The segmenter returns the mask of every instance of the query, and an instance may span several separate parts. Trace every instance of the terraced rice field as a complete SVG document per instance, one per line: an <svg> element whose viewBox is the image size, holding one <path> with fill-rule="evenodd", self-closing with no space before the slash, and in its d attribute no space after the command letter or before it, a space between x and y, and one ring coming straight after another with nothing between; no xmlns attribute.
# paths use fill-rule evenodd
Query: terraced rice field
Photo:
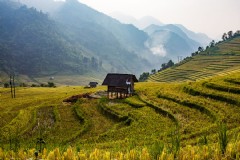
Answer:
<svg viewBox="0 0 240 160"><path fill-rule="evenodd" d="M182 147L189 145L199 145L203 143L203 139L206 138L209 144L215 144L218 142L219 122L227 124L229 141L235 141L240 130L239 123L240 125L240 72L230 74L226 76L217 76L214 78L196 82L174 83L149 83L151 82L139 83L136 86L136 95L125 99L116 100L80 98L76 103L67 103L62 101L73 95L95 92L98 90L105 90L105 87L99 87L95 89L84 89L80 87L37 88L17 88L17 99L11 99L8 89L1 89L1 99L0 103L1 111L0 115L1 119L0 127L1 131L1 136L0 145L4 148L14 147L15 142L24 148L36 147L36 138L42 137L47 142L45 147L52 148L59 146L64 148L70 145L89 150L93 148L97 148L114 151L128 151L134 148L139 149L146 147L151 148L156 142L160 142L171 148L174 138L178 137ZM8 143L12 140L12 144Z"/></svg>
<svg viewBox="0 0 240 160"><path fill-rule="evenodd" d="M162 71L150 76L148 80L150 82L175 82L194 81L211 77L217 75L225 75L231 73L240 71L240 38L235 38L232 40L226 41L221 43L210 49L196 56L193 56L191 60L187 62Z"/></svg>

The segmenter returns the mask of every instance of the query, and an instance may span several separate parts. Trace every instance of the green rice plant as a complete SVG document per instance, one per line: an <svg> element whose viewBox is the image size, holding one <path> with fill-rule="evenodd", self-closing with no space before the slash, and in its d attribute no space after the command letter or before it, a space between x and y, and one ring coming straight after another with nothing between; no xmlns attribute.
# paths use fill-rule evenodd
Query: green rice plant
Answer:
<svg viewBox="0 0 240 160"><path fill-rule="evenodd" d="M122 122L127 120L129 117L127 115L123 115L119 113L114 110L113 110L106 105L101 103L98 105L98 106L101 112L105 115L114 120L118 122Z"/></svg>
<svg viewBox="0 0 240 160"><path fill-rule="evenodd" d="M144 96L139 94L139 96L140 100L147 104L148 106L154 109L155 109L155 111L163 115L164 116L168 117L169 118L174 122L175 122L176 125L178 125L178 121L174 116L174 115L167 111L162 109L161 108L157 106L145 99L142 97L146 97Z"/></svg>
<svg viewBox="0 0 240 160"><path fill-rule="evenodd" d="M203 85L204 86L208 88L217 90L226 92L231 93L240 94L240 88L232 87L218 84L210 82L204 82Z"/></svg>
<svg viewBox="0 0 240 160"><path fill-rule="evenodd" d="M89 130L91 126L91 124L89 120L85 118L84 114L80 109L80 104L78 103L74 105L73 108L75 115L76 113L77 118L82 125L81 129L80 127L78 131L71 135L71 137L67 138L65 141L65 143L71 142L75 140L82 135L89 131Z"/></svg>
<svg viewBox="0 0 240 160"><path fill-rule="evenodd" d="M199 138L198 143L198 144L205 145L209 144L208 143L207 134L205 133Z"/></svg>
<svg viewBox="0 0 240 160"><path fill-rule="evenodd" d="M230 103L236 105L240 104L240 102L238 100L234 99L233 99L230 97L219 94L214 93L210 93L206 92L206 89L205 92L198 90L194 88L185 86L184 88L184 92L188 93L194 96L202 96L208 98L209 98L220 101Z"/></svg>
<svg viewBox="0 0 240 160"><path fill-rule="evenodd" d="M171 143L170 148L169 148L171 153L173 153L175 157L179 154L180 149L181 145L181 139L179 129L177 126L176 129L171 132Z"/></svg>
<svg viewBox="0 0 240 160"><path fill-rule="evenodd" d="M140 108L145 106L146 104L140 100L138 96L134 96L127 98L123 101L130 105L136 108Z"/></svg>
<svg viewBox="0 0 240 160"><path fill-rule="evenodd" d="M54 121L57 123L61 122L60 121L60 117L59 112L57 106L54 106L53 109Z"/></svg>
<svg viewBox="0 0 240 160"><path fill-rule="evenodd" d="M182 105L186 106L190 108L193 108L198 110L204 114L206 114L214 120L212 121L216 121L217 119L217 118L211 111L206 108L195 103L188 102L187 100L180 100L170 97L166 95L161 95L159 92L157 96L159 98L161 98L166 99L172 101L176 103L178 103Z"/></svg>
<svg viewBox="0 0 240 160"><path fill-rule="evenodd" d="M164 147L165 147L163 142L156 140L152 146L151 147L150 152L153 159L158 160L160 157L164 149Z"/></svg>
<svg viewBox="0 0 240 160"><path fill-rule="evenodd" d="M221 122L219 122L218 127L219 131L218 132L218 139L221 152L223 155L226 151L226 149L229 142L227 134L227 127L225 123Z"/></svg>
<svg viewBox="0 0 240 160"><path fill-rule="evenodd" d="M230 79L225 79L225 81L231 83L235 84L240 85L240 80L234 79L232 79L228 78Z"/></svg>

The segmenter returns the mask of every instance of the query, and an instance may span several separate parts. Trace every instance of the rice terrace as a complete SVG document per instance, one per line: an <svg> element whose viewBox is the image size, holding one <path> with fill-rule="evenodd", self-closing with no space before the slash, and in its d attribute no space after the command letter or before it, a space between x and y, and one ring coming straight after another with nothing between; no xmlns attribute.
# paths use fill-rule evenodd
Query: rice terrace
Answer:
<svg viewBox="0 0 240 160"><path fill-rule="evenodd" d="M240 0L227 1L191 0L133 0L129 1L119 0L110 1L101 0L0 0L0 160L240 160L240 20Z"/></svg>
<svg viewBox="0 0 240 160"><path fill-rule="evenodd" d="M36 158L45 159L157 159L240 159L240 153L240 85L240 37L225 41L209 49L210 55L202 52L183 63L153 75L145 82L135 83L135 95L121 99L107 99L106 86L99 86L95 88L86 88L79 86L59 86L51 88L45 87L16 87L16 98L11 99L10 88L0 88L0 130L0 159L32 159ZM184 71L189 65L193 66L191 72ZM169 74L174 71L180 74ZM201 64L195 59L201 59Z"/></svg>

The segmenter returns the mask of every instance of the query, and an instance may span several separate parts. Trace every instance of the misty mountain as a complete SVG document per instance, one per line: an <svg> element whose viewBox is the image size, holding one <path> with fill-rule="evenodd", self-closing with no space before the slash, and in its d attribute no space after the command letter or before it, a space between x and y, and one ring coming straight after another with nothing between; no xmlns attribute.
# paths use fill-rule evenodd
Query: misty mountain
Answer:
<svg viewBox="0 0 240 160"><path fill-rule="evenodd" d="M122 23L127 24L132 24L138 28L142 30L143 30L152 25L160 26L164 26L166 24L164 24L157 19L153 17L149 16L142 17L141 19L137 19L133 17L129 16L119 12L114 12L110 14L110 16L118 20ZM201 46L205 46L210 44L209 43L212 39L207 36L206 34L202 33L196 33L188 29L184 26L181 24L175 24L172 26L178 27L177 30L181 29L189 38L201 44ZM172 29L176 30L174 28L174 27Z"/></svg>
<svg viewBox="0 0 240 160"><path fill-rule="evenodd" d="M126 49L130 52L133 52L139 56L146 57L154 57L151 59L156 59L151 53L148 49L144 47L144 42L147 40L148 36L145 32L136 28L136 27L131 24L121 24L118 20L114 19L83 4L76 0L66 0L66 2L55 2L52 0L37 0L33 1L29 0L20 0L31 7L32 6L44 11L48 12L53 19L59 22L63 25L69 27L67 31L73 32L70 30L75 30L79 27L87 29L90 27L98 27L98 32L109 32L112 34L109 37L114 36L121 46ZM57 3L58 8L53 11L49 11L48 7L49 8L53 8L53 3ZM89 36L93 35L96 36L98 35L88 32ZM46 5L50 5L45 8ZM103 37L107 39L108 37ZM52 1L51 3L48 1ZM83 32L86 34L87 32Z"/></svg>
<svg viewBox="0 0 240 160"><path fill-rule="evenodd" d="M188 37L186 33L182 31L179 27L178 27L174 25L171 24L167 25L159 26L155 25L151 25L145 29L143 30L149 35L149 39L145 42L145 45L154 53L159 55L168 57L176 61L177 61L179 55L180 56L185 57L191 55L192 52L196 51L199 46L201 46L201 44Z"/></svg>
<svg viewBox="0 0 240 160"><path fill-rule="evenodd" d="M65 3L62 1L46 0L19 0L19 2L26 5L31 8L32 7L37 8L39 10L49 14L53 13L60 7ZM18 0L14 0L16 1Z"/></svg>
<svg viewBox="0 0 240 160"><path fill-rule="evenodd" d="M171 58L175 61L178 56L186 56L196 49L200 44L192 39L178 27L174 25L163 25L158 21L150 17L142 20L145 24L156 23L160 25L152 25L148 27L143 31L130 24L124 24L113 18L95 10L75 0L68 0L62 2L51 0L20 0L28 5L28 8L15 0L15 2L7 0L0 0L1 3L0 14L1 21L0 26L0 70L6 72L14 71L16 73L27 75L32 77L37 76L60 75L90 75L93 77L104 75L108 72L118 72L139 74L154 68L159 68L161 64L167 61Z"/></svg>
<svg viewBox="0 0 240 160"><path fill-rule="evenodd" d="M162 62L157 55L153 56L149 51L143 44L148 43L147 41L149 38L149 34L147 35L140 31L141 30L136 30L135 26L141 29L149 27L153 24L156 26L162 26L162 29L169 30L174 32L181 36L187 42L187 46L183 46L183 48L192 48L187 51L195 51L196 47L200 46L204 46L210 42L208 37L203 34L198 34L191 31L181 25L165 25L158 20L153 17L149 16L144 17L138 20L133 17L117 12L110 14L113 18L112 18L92 9L85 5L80 3L76 0L67 0L69 5L70 3L74 4L75 2L75 6L69 7L69 10L73 9L75 13L71 12L67 13L66 5L68 3L61 2L56 2L59 7L58 11L55 10L50 12L49 7L45 8L45 11L50 13L54 19L57 19L64 23L69 17L79 15L76 17L71 19L76 22L68 24L80 25L79 23L87 22L91 22L92 25L98 25L110 32L115 36L120 43L122 47L126 48L128 51L136 53L143 58L147 58L154 65ZM37 0L33 1L29 0L20 0L25 1L28 5L36 7L40 9L44 10L44 6L45 1L49 1L45 5L48 4L48 6L55 6L52 4L50 4L49 0ZM63 15L65 11L68 16ZM177 53L167 53L170 54L179 54ZM186 55L191 53L185 53ZM125 23L121 24L120 22ZM131 26L132 23L134 26Z"/></svg>
<svg viewBox="0 0 240 160"><path fill-rule="evenodd" d="M94 76L98 73L104 75L108 72L118 72L139 74L144 71L152 69L153 65L150 63L160 64L161 58L152 54L143 44L148 39L148 35L144 32L131 25L122 24L118 21L112 18L92 9L85 5L80 3L76 0L68 0L60 5L53 12L46 14L43 10L39 11L34 8L29 8L17 2L6 3L5 0L0 0L0 18L1 16L0 31L0 70L7 73L12 72L19 74L27 75L32 77L54 75L86 74Z"/></svg>
<svg viewBox="0 0 240 160"><path fill-rule="evenodd" d="M180 28L183 32L186 32L184 33L188 35L187 36L197 42L198 42L204 47L208 45L209 45L209 43L213 40L206 35L207 34L201 33L196 33L188 29L182 25L180 24L175 24L176 26Z"/></svg>
<svg viewBox="0 0 240 160"><path fill-rule="evenodd" d="M150 50L156 55L158 55L174 59L176 60L178 56L189 56L191 52L196 51L196 49L200 46L204 46L208 45L211 40L208 36L202 33L196 33L192 31L191 31L182 25L180 24L172 25L174 24L169 24L165 25L158 20L152 17L148 16L142 18L138 20L133 17L128 16L118 12L116 12L111 14L112 17L118 19L120 22L128 24L132 24L139 28L144 30L149 35L149 39L145 42L145 46L149 47ZM175 44L179 41L179 45ZM174 48L178 45L178 49ZM156 34L152 33L156 32ZM162 31L164 30L165 32ZM173 38L175 37L176 39Z"/></svg>
<svg viewBox="0 0 240 160"><path fill-rule="evenodd" d="M79 43L94 53L102 59L107 65L111 64L113 66L107 70L117 72L124 71L139 72L143 70L151 68L153 66L145 59L156 59L154 55L144 46L144 42L147 40L148 36L146 33L138 29L132 25L123 24L116 20L85 5L80 3L76 0L68 0L52 15L53 19L62 24L67 31L69 36L68 37L72 42ZM161 58L156 62L158 63Z"/></svg>
<svg viewBox="0 0 240 160"><path fill-rule="evenodd" d="M185 57L191 55L189 54L195 50L191 48L193 47L188 41L188 40L173 32L169 30L158 30L150 35L150 38L146 41L145 45L151 49L151 51L158 55L167 57L175 61L177 61L179 56Z"/></svg>
<svg viewBox="0 0 240 160"><path fill-rule="evenodd" d="M156 25L160 25L158 26L164 25L164 24L155 18L151 16L147 16L140 18L142 19L137 19L133 17L129 16L119 12L114 12L110 14L110 16L118 20L122 23L127 24L132 24L138 28L142 30L149 26L153 24Z"/></svg>
<svg viewBox="0 0 240 160"><path fill-rule="evenodd" d="M83 55L89 52L78 46L74 46L65 39L64 38L57 25L54 21L50 20L47 15L32 8L30 9L17 3L6 3L1 0L0 3L0 15L1 19L0 28L0 70L8 73L15 72L15 74L21 74L31 76L40 76L61 73L68 73L83 74L87 72L91 72L93 69L102 70L101 66L95 57L88 58Z"/></svg>

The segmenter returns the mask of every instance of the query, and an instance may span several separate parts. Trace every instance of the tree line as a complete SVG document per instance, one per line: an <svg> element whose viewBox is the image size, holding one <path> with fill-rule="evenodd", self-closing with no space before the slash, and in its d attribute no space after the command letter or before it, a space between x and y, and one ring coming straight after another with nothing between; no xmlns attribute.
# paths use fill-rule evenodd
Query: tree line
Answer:
<svg viewBox="0 0 240 160"><path fill-rule="evenodd" d="M140 75L139 80L140 81L142 82L147 80L148 77L152 74L156 74L156 73L164 70L173 66L174 66L174 62L171 60L170 60L166 63L161 64L161 68L159 70L153 69L152 69L150 73L148 72L144 72Z"/></svg>
<svg viewBox="0 0 240 160"><path fill-rule="evenodd" d="M204 47L199 46L197 51L192 53L192 54L190 55L195 56L201 53L202 52L206 51L211 48L215 46L217 44L221 43L225 41L230 40L236 37L240 36L240 30L238 30L234 33L233 31L230 31L223 33L222 37L222 41L215 42L214 40L211 41L208 46L206 46L205 50ZM210 53L208 52L207 52L208 54Z"/></svg>

